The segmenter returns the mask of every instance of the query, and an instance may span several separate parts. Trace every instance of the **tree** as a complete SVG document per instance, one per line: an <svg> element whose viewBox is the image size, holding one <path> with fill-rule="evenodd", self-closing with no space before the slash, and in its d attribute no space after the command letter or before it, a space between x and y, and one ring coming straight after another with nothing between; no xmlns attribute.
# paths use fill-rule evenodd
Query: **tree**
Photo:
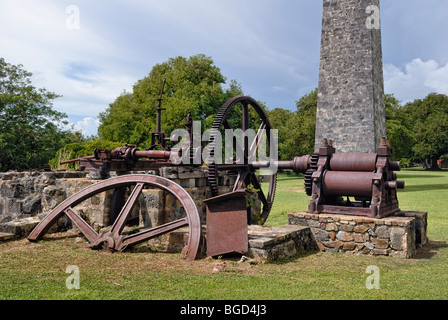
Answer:
<svg viewBox="0 0 448 320"><path fill-rule="evenodd" d="M443 155L448 152L448 95L432 93L422 100L418 99L404 106L403 110L406 115L406 123L413 131L415 135L415 143L412 149L416 157L422 160L431 162L431 170L438 170L437 160Z"/></svg>
<svg viewBox="0 0 448 320"><path fill-rule="evenodd" d="M272 128L278 130L278 152L280 160L286 160L291 159L295 155L295 151L292 147L291 140L291 125L295 116L294 112L281 108L277 108L268 112L268 116Z"/></svg>
<svg viewBox="0 0 448 320"><path fill-rule="evenodd" d="M162 112L162 128L168 135L173 129L184 128L184 123L190 110L194 119L202 122L202 130L210 129L215 116L222 104L230 98L242 94L241 88L235 81L231 81L228 89L224 90L222 86L226 81L226 79L210 57L200 54L188 58L180 57L172 58L165 62L154 66L148 76L140 80L135 84L131 93L124 93L119 97L99 116L100 124L98 131L100 138L112 141L135 144L142 147L150 145L151 132L156 129L156 116L157 100L160 96L163 80L166 79L162 105L166 110Z"/></svg>
<svg viewBox="0 0 448 320"><path fill-rule="evenodd" d="M279 134L279 158L283 160L288 160L292 159L296 156L311 154L314 152L317 104L317 88L302 97L296 103L296 111L292 111L279 108L270 111L268 115L273 129L277 129Z"/></svg>
<svg viewBox="0 0 448 320"><path fill-rule="evenodd" d="M295 138L296 143L298 146L297 150L299 155L311 154L314 153L315 147L316 116L317 112L318 90L316 87L316 89L305 95L297 101L296 105L297 109L296 113L298 122L296 123L297 129L297 135Z"/></svg>
<svg viewBox="0 0 448 320"><path fill-rule="evenodd" d="M279 154L281 159L286 160L297 156L314 153L315 147L316 114L317 108L318 90L316 89L301 97L296 103L296 111L294 112L280 108L269 111L269 117L273 128L279 130ZM406 160L412 158L413 154L412 149L415 143L415 139L411 128L407 123L408 119L405 111L393 95L389 94L385 96L386 118L387 134L391 141L392 147L394 151L394 157L398 160Z"/></svg>
<svg viewBox="0 0 448 320"><path fill-rule="evenodd" d="M74 138L74 134L61 129L61 124L67 124L65 114L54 110L52 102L58 95L47 90L33 87L31 79L32 73L25 71L22 65L14 65L7 63L0 57L0 171L33 169L42 168L45 163L54 156L55 152L65 143Z"/></svg>
<svg viewBox="0 0 448 320"><path fill-rule="evenodd" d="M403 164L410 163L410 159L413 157L413 153L412 149L415 143L415 138L410 126L404 109L396 98L391 94L386 94L385 97L386 123L386 133L391 142L391 146L393 151L393 160L402 161Z"/></svg>

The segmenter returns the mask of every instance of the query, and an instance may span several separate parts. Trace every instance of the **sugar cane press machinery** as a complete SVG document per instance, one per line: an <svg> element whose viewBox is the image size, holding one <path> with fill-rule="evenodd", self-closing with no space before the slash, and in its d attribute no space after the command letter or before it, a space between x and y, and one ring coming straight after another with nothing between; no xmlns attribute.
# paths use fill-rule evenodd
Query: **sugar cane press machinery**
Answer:
<svg viewBox="0 0 448 320"><path fill-rule="evenodd" d="M148 149L141 150L130 144L114 150L94 149L94 155L68 161L80 163L78 170L99 171L103 173L114 172L119 173L117 177L102 180L84 189L63 201L39 223L27 238L31 241L38 241L65 214L86 238L92 248L101 248L105 246L116 252L179 229L188 227L188 242L185 252L186 259L197 259L204 237L202 232L203 226L197 206L188 192L172 180L153 174L141 174L151 170L156 171L163 167L180 166L206 167L209 198L203 202L207 204L206 237L207 255L212 256L230 252L244 253L247 249L247 224L265 222L272 208L277 182L277 170L290 170L304 175L305 191L310 197L308 212L357 215L375 218L383 218L398 211L397 189L404 188L404 182L398 181L395 171L400 170L400 163L392 160L392 152L388 138L383 138L377 154L337 154L330 140L324 140L318 152L311 155L300 156L288 161L278 161L274 151L276 141L270 136L273 129L263 108L251 97L242 96L230 99L221 107L214 120L207 146L195 146L192 127L193 119L189 113L185 126L189 138L183 148L168 146L169 140L161 129L160 121L161 107L157 107L157 128L152 133L152 144ZM169 222L129 234L123 232L129 217L143 190L149 188L156 188L171 193L184 209L184 216ZM107 190L113 190L110 206L110 228L105 232L96 231L75 208L78 204ZM262 204L257 221L250 220L247 198L256 196ZM232 191L220 195L219 178L222 174L236 176ZM255 133L251 140L246 134L226 141L220 138L223 132L239 130L244 133L251 129ZM228 146L230 140L231 158L223 159L215 153L221 148ZM173 159L189 159L186 164L173 161ZM264 183L260 183L259 172L263 172ZM269 156L260 158L259 153Z"/></svg>

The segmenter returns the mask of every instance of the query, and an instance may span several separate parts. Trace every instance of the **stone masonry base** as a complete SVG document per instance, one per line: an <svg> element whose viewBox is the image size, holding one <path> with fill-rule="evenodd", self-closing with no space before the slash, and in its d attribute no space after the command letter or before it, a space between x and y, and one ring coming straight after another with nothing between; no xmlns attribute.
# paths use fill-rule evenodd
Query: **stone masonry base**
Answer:
<svg viewBox="0 0 448 320"><path fill-rule="evenodd" d="M317 245L320 250L326 252L343 252L357 254L391 256L402 258L410 258L414 256L418 248L419 248L427 243L427 213L418 211L402 211L392 216L381 219L375 219L356 216L327 214L312 214L304 212L293 213L289 214L289 224L310 227L314 238Z"/></svg>
<svg viewBox="0 0 448 320"><path fill-rule="evenodd" d="M290 225L270 227L255 225L248 225L248 252L244 254L258 262L267 263L288 259L296 256L300 253L311 252L317 250L310 227ZM154 251L178 253L183 251L187 244L188 240L188 228L183 228L144 243L131 250L138 251ZM203 257L206 252L206 241L203 241L201 247L201 253ZM202 232L205 240L206 234L204 224Z"/></svg>
<svg viewBox="0 0 448 320"><path fill-rule="evenodd" d="M315 251L316 247L315 247L312 234L310 228L298 226L290 225L275 227L268 227L255 225L251 225L248 230L249 246L249 251L247 255L261 262L271 262L278 261L294 257L301 253Z"/></svg>

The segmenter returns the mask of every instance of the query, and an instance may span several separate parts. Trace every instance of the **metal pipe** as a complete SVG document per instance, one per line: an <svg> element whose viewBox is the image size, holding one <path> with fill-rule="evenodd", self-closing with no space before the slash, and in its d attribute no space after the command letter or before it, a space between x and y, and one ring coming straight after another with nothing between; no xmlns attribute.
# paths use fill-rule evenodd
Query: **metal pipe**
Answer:
<svg viewBox="0 0 448 320"><path fill-rule="evenodd" d="M170 151L156 150L152 150L140 151L138 150L134 152L134 157L137 158L145 158L164 159L169 159L171 154L171 152Z"/></svg>
<svg viewBox="0 0 448 320"><path fill-rule="evenodd" d="M296 173L306 173L306 172L309 168L309 167L311 156L308 155L300 157L297 157L290 161L274 161L274 166L275 166L279 169L288 169L292 170ZM265 168L272 166L270 161L256 161L250 164L254 169Z"/></svg>
<svg viewBox="0 0 448 320"><path fill-rule="evenodd" d="M88 156L84 157L75 159L68 160L60 162L59 162L61 165L64 164L72 163L81 161L82 160L94 159L96 157L94 156Z"/></svg>

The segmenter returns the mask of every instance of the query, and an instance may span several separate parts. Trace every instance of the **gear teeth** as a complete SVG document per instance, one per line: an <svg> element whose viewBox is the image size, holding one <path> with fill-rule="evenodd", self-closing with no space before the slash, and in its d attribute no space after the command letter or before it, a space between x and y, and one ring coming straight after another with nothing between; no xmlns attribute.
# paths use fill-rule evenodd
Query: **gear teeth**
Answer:
<svg viewBox="0 0 448 320"><path fill-rule="evenodd" d="M307 170L305 174L305 182L304 182L306 194L309 196L313 195L312 194L312 175L317 169L317 164L319 159L319 155L316 153L314 153L311 157L310 169Z"/></svg>
<svg viewBox="0 0 448 320"><path fill-rule="evenodd" d="M265 112L253 98L241 96L229 99L219 110L215 118L212 126L210 147L214 149L216 145L216 142L214 138L220 131L223 126L229 112L235 104L242 102L246 102L254 108L260 117L260 120L265 123L268 130L272 128ZM216 161L207 160L208 174L207 178L212 197L219 195L218 184L218 171ZM261 217L263 222L266 220L272 208L277 182L276 175L273 176L275 177L270 179L269 193L266 198L268 202L267 206L263 206Z"/></svg>

